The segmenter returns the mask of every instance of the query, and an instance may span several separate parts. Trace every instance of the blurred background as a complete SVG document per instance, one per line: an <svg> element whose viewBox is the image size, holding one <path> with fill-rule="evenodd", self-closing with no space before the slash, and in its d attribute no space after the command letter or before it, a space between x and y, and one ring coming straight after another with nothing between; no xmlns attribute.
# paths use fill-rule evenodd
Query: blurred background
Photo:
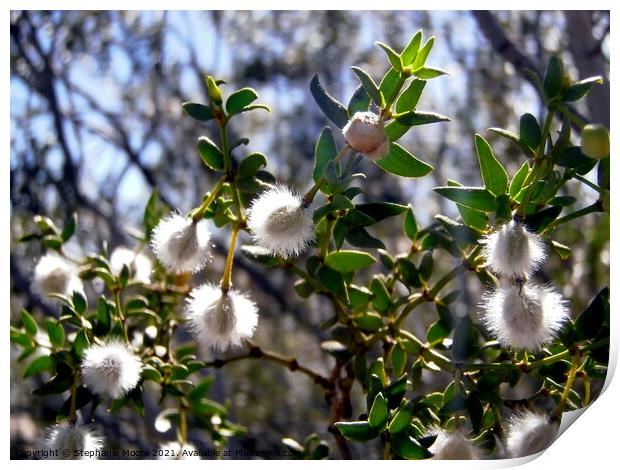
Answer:
<svg viewBox="0 0 620 470"><path fill-rule="evenodd" d="M419 28L438 38L428 63L451 73L428 83L418 108L448 115L453 121L411 130L401 144L436 170L421 180L398 179L366 161L356 169L368 175L364 186L368 199L412 203L419 225L427 225L438 212L455 217L455 206L431 191L451 178L469 186L481 184L472 136L482 132L512 176L523 160L514 148L484 131L491 126L517 131L520 113L542 114L541 100L524 69L543 71L550 54L560 54L573 79L602 75L606 80L577 109L586 118L609 127L609 13L597 11L455 12L444 11L350 12L345 11L63 12L11 12L11 149L10 158L11 224L11 319L17 319L22 307L41 317L58 314L51 305L37 295L32 286L33 266L41 254L37 244L16 243L20 236L33 230L33 215L46 214L61 225L77 210L81 226L68 248L75 257L100 250L105 240L110 248L136 244L130 233L142 227L143 209L154 187L167 205L185 211L196 206L213 181L194 150L199 135L217 136L215 128L189 119L180 108L183 101L207 102L202 76L207 73L229 82L225 90L253 86L273 113L253 112L233 121L232 137L249 137L248 152L265 152L276 178L301 190L309 186L315 141L327 121L313 101L307 86L315 72L329 91L345 104L358 84L350 65L360 65L378 81L387 69L385 55L373 42L383 41L399 51ZM305 378L268 363L241 361L216 371L212 399L232 401L232 420L248 427L245 436L233 440L231 446L263 450L283 448L279 440L287 435L301 441L315 431L334 445L326 429L330 415L320 389ZM330 315L321 299L300 300L291 288L295 280L279 271L266 272L239 256L235 274L236 286L251 289L262 313L255 341L326 374L332 362L318 347L324 335L316 326ZM596 213L559 229L554 238L573 248L572 258L564 262L552 255L542 277L555 283L570 301L573 314L579 314L609 277L609 217ZM11 449L37 447L43 429L51 423L64 397L35 397L30 394L40 378L21 379L24 366L12 351L11 382ZM175 435L158 433L153 425L158 409L155 393L147 402L144 420L127 411L110 417L101 406L95 418L113 447L150 449ZM394 254L407 249L407 241L400 238L400 218L382 223L374 232ZM228 232L215 230L216 256L208 278L216 282L224 261ZM456 280L469 289L460 301L461 310L474 312L481 289L479 283ZM593 203L597 195L583 184L570 184L568 192L580 199L573 209ZM213 447L205 435L194 430L189 436L198 448ZM354 457L376 457L375 449L353 448ZM433 310L418 320L429 325Z"/></svg>

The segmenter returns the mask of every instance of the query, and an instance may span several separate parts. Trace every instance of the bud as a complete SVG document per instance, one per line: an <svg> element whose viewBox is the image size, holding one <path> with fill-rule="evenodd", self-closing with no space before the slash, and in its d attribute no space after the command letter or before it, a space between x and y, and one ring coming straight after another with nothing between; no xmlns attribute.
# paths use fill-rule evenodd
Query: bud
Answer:
<svg viewBox="0 0 620 470"><path fill-rule="evenodd" d="M610 154L610 138L608 129L604 126L599 124L588 124L583 128L581 146L583 153L589 157L595 159L602 159L606 157Z"/></svg>
<svg viewBox="0 0 620 470"><path fill-rule="evenodd" d="M372 160L377 160L385 156L389 150L389 140L383 131L383 124L378 115L371 112L357 112L345 126L343 129L343 133L346 143L357 152L362 154Z"/></svg>
<svg viewBox="0 0 620 470"><path fill-rule="evenodd" d="M480 460L483 456L482 450L475 444L464 436L461 432L455 431L450 432L439 429L433 429L429 432L432 436L435 432L437 436L433 444L428 449L434 454L432 459L443 460Z"/></svg>
<svg viewBox="0 0 620 470"><path fill-rule="evenodd" d="M569 316L565 299L551 287L538 285L527 281L521 288L504 281L497 290L483 296L483 309L482 320L490 334L494 337L505 347L512 347L519 350L536 350L553 341Z"/></svg>
<svg viewBox="0 0 620 470"><path fill-rule="evenodd" d="M71 296L74 291L84 294L84 290L82 281L77 275L77 270L75 265L70 261L55 252L46 254L40 259L35 268L34 278L36 287L42 295L48 295L52 293L57 293Z"/></svg>
<svg viewBox="0 0 620 470"><path fill-rule="evenodd" d="M544 242L539 235L529 231L520 221L511 220L492 233L486 236L480 243L484 245L483 254L486 259L486 266L495 273L502 276L526 279L540 264L546 258Z"/></svg>
<svg viewBox="0 0 620 470"><path fill-rule="evenodd" d="M113 340L104 345L95 345L85 350L81 368L84 384L95 393L117 399L134 389L140 378L142 367L142 362L123 342Z"/></svg>
<svg viewBox="0 0 620 470"><path fill-rule="evenodd" d="M254 199L248 211L248 225L255 243L273 253L286 258L300 255L313 242L315 237L312 220L302 205L302 197L283 186L277 186L260 194L258 198Z"/></svg>
<svg viewBox="0 0 620 470"><path fill-rule="evenodd" d="M559 422L553 420L548 416L538 412L527 411L518 414L513 417L509 423L506 444L508 455L512 458L523 457L537 453L547 449L553 442L557 435L559 427Z"/></svg>
<svg viewBox="0 0 620 470"><path fill-rule="evenodd" d="M102 449L103 443L102 439L89 426L74 424L64 422L53 426L48 431L48 435L45 442L45 448L55 452L49 459L77 459L81 460L92 459L96 459L96 452Z"/></svg>
<svg viewBox="0 0 620 470"><path fill-rule="evenodd" d="M204 349L213 348L219 350L225 350L232 346L236 347L241 345L243 340L252 336L258 321L258 314L256 304L239 291L233 289L226 292L222 291L220 287L213 284L203 284L190 292L185 311L185 316L195 338Z"/></svg>
<svg viewBox="0 0 620 470"><path fill-rule="evenodd" d="M208 91L209 96L216 105L220 105L222 102L222 96L221 91L215 81L213 77L209 75L206 79Z"/></svg>
<svg viewBox="0 0 620 470"><path fill-rule="evenodd" d="M131 278L138 282L145 283L149 283L152 270L152 262L147 256L141 253L138 253L126 247L117 247L112 253L110 260L110 264L112 273L118 276L125 265L128 267Z"/></svg>
<svg viewBox="0 0 620 470"><path fill-rule="evenodd" d="M196 272L203 268L211 258L211 247L210 242L211 234L208 229L206 220L195 221L173 212L160 221L154 229L151 244L153 251L161 263L168 269L178 274L189 272Z"/></svg>

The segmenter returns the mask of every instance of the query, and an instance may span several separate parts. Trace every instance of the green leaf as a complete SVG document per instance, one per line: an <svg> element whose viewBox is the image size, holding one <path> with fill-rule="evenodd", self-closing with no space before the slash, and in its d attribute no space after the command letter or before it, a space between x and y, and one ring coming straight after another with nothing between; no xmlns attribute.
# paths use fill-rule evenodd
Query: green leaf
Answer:
<svg viewBox="0 0 620 470"><path fill-rule="evenodd" d="M547 99L551 99L557 96L561 91L564 74L562 60L556 56L551 56L549 60L543 82L543 86Z"/></svg>
<svg viewBox="0 0 620 470"><path fill-rule="evenodd" d="M384 243L380 240L376 238L371 236L363 227L351 227L348 231L345 238L351 245L356 247L363 248L380 248L385 249Z"/></svg>
<svg viewBox="0 0 620 470"><path fill-rule="evenodd" d="M509 194L512 199L514 199L521 189L523 184L529 173L530 168L528 162L524 162L523 164L515 174L512 179L509 188Z"/></svg>
<svg viewBox="0 0 620 470"><path fill-rule="evenodd" d="M315 148L315 163L313 171L313 178L316 183L323 175L325 169L329 162L334 160L338 152L335 140L329 127L324 127L317 141Z"/></svg>
<svg viewBox="0 0 620 470"><path fill-rule="evenodd" d="M414 72L415 76L421 79L427 80L439 77L440 76L449 74L447 72L439 68L429 67L423 67Z"/></svg>
<svg viewBox="0 0 620 470"><path fill-rule="evenodd" d="M329 253L325 259L325 264L329 267L339 272L343 273L350 272L365 268L371 265L377 261L373 256L365 252L349 250L340 251Z"/></svg>
<svg viewBox="0 0 620 470"><path fill-rule="evenodd" d="M416 460L429 458L433 454L424 447L416 440L405 433L401 433L390 437L391 449L398 455L403 458Z"/></svg>
<svg viewBox="0 0 620 470"><path fill-rule="evenodd" d="M384 157L375 162L376 164L386 171L395 175L405 177L421 177L433 170L432 166L418 159L398 144L391 141L388 154Z"/></svg>
<svg viewBox="0 0 620 470"><path fill-rule="evenodd" d="M422 38L422 31L415 32L415 34L407 45L403 50L401 54L401 58L404 65L405 66L412 64L416 57L418 53L421 44Z"/></svg>
<svg viewBox="0 0 620 470"><path fill-rule="evenodd" d="M406 430L411 420L412 415L414 408L414 402L410 400L400 407L398 411L390 423L389 427L388 429L391 435L398 434Z"/></svg>
<svg viewBox="0 0 620 470"><path fill-rule="evenodd" d="M264 110L268 112L269 113L271 112L271 108L268 105L264 104L251 104L242 109L241 112L243 112L255 110Z"/></svg>
<svg viewBox="0 0 620 470"><path fill-rule="evenodd" d="M400 257L398 260L398 265L403 283L408 287L422 287L422 284L419 272L417 268L412 262L405 258Z"/></svg>
<svg viewBox="0 0 620 470"><path fill-rule="evenodd" d="M526 113L521 116L520 121L520 132L519 141L530 149L536 150L540 144L541 140L541 130L536 118L532 114Z"/></svg>
<svg viewBox="0 0 620 470"><path fill-rule="evenodd" d="M367 72L358 67L351 67L354 72L357 76L367 94L376 105L380 107L384 107L385 103L383 95L374 81Z"/></svg>
<svg viewBox="0 0 620 470"><path fill-rule="evenodd" d="M97 321L95 326L95 330L97 334L104 335L110 331L111 327L111 316L109 307L105 297L101 295L97 302Z"/></svg>
<svg viewBox="0 0 620 470"><path fill-rule="evenodd" d="M398 123L408 126L415 126L424 125L432 123L450 121L450 118L437 113L421 111L417 111L413 110L415 111L410 111L399 114L393 116Z"/></svg>
<svg viewBox="0 0 620 470"><path fill-rule="evenodd" d="M403 113L414 110L426 85L426 80L419 79L415 78L410 84L404 92L397 99L395 107L397 113Z"/></svg>
<svg viewBox="0 0 620 470"><path fill-rule="evenodd" d="M65 333L64 328L61 323L57 322L56 320L48 319L46 322L46 327L51 344L56 347L63 347L65 342Z"/></svg>
<svg viewBox="0 0 620 470"><path fill-rule="evenodd" d="M212 109L208 106L202 104L189 102L183 102L182 106L185 112L192 118L198 121L206 122L213 119L213 113Z"/></svg>
<svg viewBox="0 0 620 470"><path fill-rule="evenodd" d="M390 217L396 216L401 214L408 209L408 206L389 202L375 202L371 203L361 204L356 205L356 210L371 218L376 222L378 222Z"/></svg>
<svg viewBox="0 0 620 470"><path fill-rule="evenodd" d="M497 196L505 193L508 185L508 176L506 171L500 162L496 159L490 146L486 140L481 136L476 133L475 140L475 145L480 167L482 177L485 187L493 194Z"/></svg>
<svg viewBox="0 0 620 470"><path fill-rule="evenodd" d="M423 67L433 47L435 41L435 37L431 37L419 51L415 59L411 65L412 69L414 72Z"/></svg>
<svg viewBox="0 0 620 470"><path fill-rule="evenodd" d="M76 291L74 293L73 291L72 302L73 306L75 310L78 315L82 315L86 312L87 306L87 302L85 297L80 293Z"/></svg>
<svg viewBox="0 0 620 470"><path fill-rule="evenodd" d="M382 317L375 313L370 312L354 317L354 323L362 329L369 331L375 331L382 327L383 323ZM349 293L351 298L354 298L351 289Z"/></svg>
<svg viewBox="0 0 620 470"><path fill-rule="evenodd" d="M241 178L248 178L254 176L259 169L267 165L267 159L265 155L261 153L253 153L245 157L239 164L237 175Z"/></svg>
<svg viewBox="0 0 620 470"><path fill-rule="evenodd" d="M85 329L80 329L76 335L74 341L73 346L73 350L78 357L82 358L84 351L90 347L90 342L86 334Z"/></svg>
<svg viewBox="0 0 620 470"><path fill-rule="evenodd" d="M24 378L28 378L45 370L49 371L53 371L53 363L50 356L46 355L37 358L32 361L27 367L24 372Z"/></svg>
<svg viewBox="0 0 620 470"><path fill-rule="evenodd" d="M387 424L389 415L388 406L387 400L382 393L378 393L375 398L372 406L369 413L368 424L369 422L370 426L380 431L384 429Z"/></svg>
<svg viewBox="0 0 620 470"><path fill-rule="evenodd" d="M559 216L563 208L560 206L553 206L546 209L539 211L535 213L526 215L525 221L525 225L527 225L528 229L536 233L538 233L545 229L545 228Z"/></svg>
<svg viewBox="0 0 620 470"><path fill-rule="evenodd" d="M342 297L347 298L347 292L345 282L343 277L341 273L329 267L324 265L319 268L318 273L318 279L325 288L333 293Z"/></svg>
<svg viewBox="0 0 620 470"><path fill-rule="evenodd" d="M197 415L214 416L212 415L225 416L229 411L222 405L214 401L204 398L197 401L192 401L190 406L193 413Z"/></svg>
<svg viewBox="0 0 620 470"><path fill-rule="evenodd" d="M403 68L403 63L399 54L395 52L392 48L385 44L380 42L376 42L375 44L380 47L384 50L387 56L388 60L394 69L400 72Z"/></svg>
<svg viewBox="0 0 620 470"><path fill-rule="evenodd" d="M78 215L75 211L70 217L65 226L62 232L61 237L64 242L68 241L74 234L76 230L78 222Z"/></svg>
<svg viewBox="0 0 620 470"><path fill-rule="evenodd" d="M460 362L465 360L473 354L477 347L477 333L469 315L465 314L460 320L455 330L452 345L452 353L454 361Z"/></svg>
<svg viewBox="0 0 620 470"><path fill-rule="evenodd" d="M257 92L251 88L246 87L236 91L229 96L226 102L226 110L228 114L232 115L237 114L241 112L249 105L258 98Z"/></svg>
<svg viewBox="0 0 620 470"><path fill-rule="evenodd" d="M218 147L206 136L198 137L197 146L197 150L202 160L207 167L213 170L222 170L224 167L224 158Z"/></svg>
<svg viewBox="0 0 620 470"><path fill-rule="evenodd" d="M595 77L590 77L575 83L569 86L569 87L565 92L562 97L562 101L567 102L572 102L577 101L585 96L591 89L595 84L603 84L604 82L602 76L593 76Z"/></svg>
<svg viewBox="0 0 620 470"><path fill-rule="evenodd" d="M404 81L401 81L401 77L399 72L392 68L391 67L383 77L379 85L379 89L384 99L392 103L401 88Z"/></svg>
<svg viewBox="0 0 620 470"><path fill-rule="evenodd" d="M32 337L36 336L38 329L37 325L34 319L28 311L23 308L20 313L22 323L24 327L26 332Z"/></svg>
<svg viewBox="0 0 620 470"><path fill-rule="evenodd" d="M372 301L372 306L380 312L386 312L390 308L392 301L389 293L385 285L378 278L374 278L372 282L370 288L375 297Z"/></svg>
<svg viewBox="0 0 620 470"><path fill-rule="evenodd" d="M379 435L379 431L371 426L367 421L359 421L355 422L336 422L335 425L342 435L349 440L359 442L367 441L375 438Z"/></svg>
<svg viewBox="0 0 620 470"><path fill-rule="evenodd" d="M368 111L370 103L370 98L365 91L361 83L356 89L351 98L348 105L347 109L349 118L353 117L354 114L358 112L364 112Z"/></svg>
<svg viewBox="0 0 620 470"><path fill-rule="evenodd" d="M420 263L419 270L420 276L423 280L428 281L432 275L434 262L433 263L432 251L427 251L429 252L425 253Z"/></svg>
<svg viewBox="0 0 620 470"><path fill-rule="evenodd" d="M575 321L575 330L579 341L593 338L598 334L607 318L608 321L610 312L609 297L609 288L605 287L595 296L586 309Z"/></svg>
<svg viewBox="0 0 620 470"><path fill-rule="evenodd" d="M145 236L149 239L152 231L157 224L159 217L157 208L158 200L158 194L157 189L153 189L145 207L143 219L143 224L145 231Z"/></svg>
<svg viewBox="0 0 620 470"><path fill-rule="evenodd" d="M157 383L161 383L163 379L162 375L161 374L157 369L152 366L148 365L144 365L142 369L142 376L144 380L149 380L153 381Z"/></svg>
<svg viewBox="0 0 620 470"><path fill-rule="evenodd" d="M487 190L483 188L469 187L454 187L446 186L434 188L434 190L442 196L469 208L484 212L494 212L497 210L498 206L494 196Z"/></svg>
<svg viewBox="0 0 620 470"><path fill-rule="evenodd" d="M56 235L46 235L45 237L44 235L42 242L44 247L47 248L54 250L58 250L62 247L63 241L61 237Z"/></svg>
<svg viewBox="0 0 620 470"><path fill-rule="evenodd" d="M348 123L348 116L347 109L333 97L327 93L321 84L317 73L312 79L310 83L310 90L312 95L325 116L340 128L342 128Z"/></svg>
<svg viewBox="0 0 620 470"><path fill-rule="evenodd" d="M597 160L587 157L578 146L571 146L562 150L555 158L555 162L558 166L575 169L576 173L583 175L587 174L596 164Z"/></svg>
<svg viewBox="0 0 620 470"><path fill-rule="evenodd" d="M405 352L401 346L397 343L393 348L391 352L391 356L392 364L394 375L399 376L403 374L407 361L407 357Z"/></svg>
<svg viewBox="0 0 620 470"><path fill-rule="evenodd" d="M404 227L405 233L409 239L413 241L417 238L418 230L418 226L411 206L409 206L405 216Z"/></svg>

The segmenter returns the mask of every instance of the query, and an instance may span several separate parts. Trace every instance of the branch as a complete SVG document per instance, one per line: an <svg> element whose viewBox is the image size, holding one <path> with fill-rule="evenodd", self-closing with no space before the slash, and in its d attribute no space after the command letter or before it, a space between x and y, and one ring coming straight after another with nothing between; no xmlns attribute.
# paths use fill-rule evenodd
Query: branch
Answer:
<svg viewBox="0 0 620 470"><path fill-rule="evenodd" d="M334 384L330 380L318 373L313 371L307 367L300 365L295 358L287 358L279 354L262 348L249 341L246 341L250 347L248 353L223 359L216 359L212 362L206 363L206 367L211 367L220 368L233 362L248 359L265 359L285 366L291 371L298 371L313 379L315 383L328 390L334 388Z"/></svg>

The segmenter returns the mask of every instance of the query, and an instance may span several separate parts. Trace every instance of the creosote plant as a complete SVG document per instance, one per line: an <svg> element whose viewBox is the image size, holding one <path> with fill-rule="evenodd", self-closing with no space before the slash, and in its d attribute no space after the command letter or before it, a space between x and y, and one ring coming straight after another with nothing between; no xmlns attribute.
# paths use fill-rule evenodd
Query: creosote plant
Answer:
<svg viewBox="0 0 620 470"><path fill-rule="evenodd" d="M412 206L388 202L354 202L364 194L364 175L350 173L357 160L366 157L388 173L406 178L420 178L434 170L396 142L411 128L450 120L442 115L416 109L425 85L446 72L426 64L435 39L425 41L418 31L400 54L380 42L391 67L378 83L360 67L351 68L361 82L346 106L327 93L316 75L310 83L310 92L327 118L342 132L344 143L326 126L316 142L313 184L302 194L280 183L266 170L267 158L259 152L239 157L246 139L231 143L227 124L248 112L269 111L251 87L238 90L223 98L224 81L206 76L209 104L183 103L187 115L201 122L214 121L219 129L219 141L200 136L197 145L199 157L218 180L196 209L166 211L154 192L145 208L143 242L134 249L123 247L75 260L63 248L77 228L76 216L61 230L45 216L36 216L37 230L22 239L40 242L44 251L33 274L39 293L57 303L59 317L44 319L45 335L39 331L42 324L24 309L19 325L11 326L11 340L23 349L20 360L29 360L24 376L51 372L51 379L32 392L37 395L62 394L67 397L46 437L48 449L72 449L70 458L106 458L105 435L81 415L87 405L105 403L111 414L129 405L142 414L146 380L159 385L160 403L175 401L176 407L164 409L156 421L177 428L177 442L160 443L159 458L196 458L202 455L188 440L188 427L204 428L217 448L245 430L228 419L228 407L207 398L213 378L207 370L241 359L269 360L310 377L325 393L332 419L326 424L336 446L311 435L303 445L286 436L282 442L298 458L352 457L351 442L381 448L385 459L475 459L517 457L541 451L554 440L563 411L587 406L592 399L591 383L605 378L609 338L609 288L602 288L584 312L574 312L558 286L540 284L535 275L551 256L569 257L571 248L552 238L557 227L592 213L609 212L609 132L603 127L582 122L571 106L601 80L595 77L572 83L558 58L551 58L544 78L534 77L548 108L542 127L531 113L521 116L518 135L502 129L489 130L517 145L525 160L511 178L482 135L474 136L483 187L465 187L453 180L434 190L457 205L458 220L439 214L428 228L418 227ZM332 337L321 345L335 360L328 377L251 341L260 321L253 293L234 289L234 261L239 252L266 269L282 269L296 277L295 290L301 297L324 296L333 306L332 318L318 326ZM211 260L211 226L230 230L227 260L219 283L194 284ZM368 231L377 222L402 215L404 233L410 241L409 252L393 254ZM458 317L451 308L460 291L446 292L452 280L466 274L480 279L479 307ZM407 318L422 305L433 305L437 316L422 338L407 329ZM566 193L569 180L576 180L598 191L599 199L589 207L571 211L576 199ZM524 375L538 379L539 389L516 400L504 397L505 387L514 387ZM106 291L89 307L86 284L99 277ZM351 395L356 381L365 395L366 409L355 409ZM449 377L446 388L429 390L427 374ZM192 333L196 344L178 344L175 335L180 328ZM236 248L240 231L248 231L255 245ZM200 359L210 349L218 354L231 349L224 357L207 363ZM441 273L446 257L453 260L452 269ZM585 177L597 166L597 184ZM146 253L149 245L158 262L154 264ZM581 145L575 145L573 133L582 135Z"/></svg>

